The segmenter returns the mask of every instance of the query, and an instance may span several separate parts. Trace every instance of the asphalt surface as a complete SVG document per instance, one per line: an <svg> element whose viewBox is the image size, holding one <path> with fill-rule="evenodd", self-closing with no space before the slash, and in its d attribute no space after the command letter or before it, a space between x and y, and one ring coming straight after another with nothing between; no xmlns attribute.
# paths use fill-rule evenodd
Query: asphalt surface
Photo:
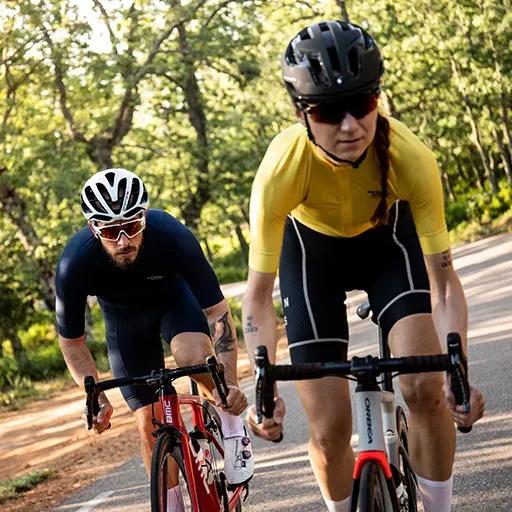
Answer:
<svg viewBox="0 0 512 512"><path fill-rule="evenodd" d="M458 447L455 467L454 512L495 512L512 510L512 401L511 394L512 372L512 235L500 235L454 250L455 264L462 281L468 302L470 323L469 336L470 380L485 393L487 404L486 416L474 428L472 433L466 435L458 434ZM253 439L257 468L248 499L243 508L246 512L316 512L325 510L308 461L307 448L308 433L306 419L296 396L293 383L280 383L280 393L285 398L287 409L284 441L278 445ZM148 495L148 482L139 458L121 465L113 474L101 479L68 500L55 510L61 512L149 512ZM360 321L355 315L355 307L365 295L356 293L350 297L348 309L351 327L350 355L364 355L376 352L377 331L370 321ZM244 387L249 396L253 396L252 386L246 382Z"/></svg>

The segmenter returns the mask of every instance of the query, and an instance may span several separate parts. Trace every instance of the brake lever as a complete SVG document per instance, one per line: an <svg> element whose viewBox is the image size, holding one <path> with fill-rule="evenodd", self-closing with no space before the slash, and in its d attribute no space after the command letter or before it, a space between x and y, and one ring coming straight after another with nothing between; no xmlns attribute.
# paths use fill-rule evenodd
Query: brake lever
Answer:
<svg viewBox="0 0 512 512"><path fill-rule="evenodd" d="M224 406L227 406L227 396L229 393L229 389L225 380L224 369L223 363L218 363L216 357L212 355L206 358L206 364L211 375L220 397L221 401Z"/></svg>
<svg viewBox="0 0 512 512"><path fill-rule="evenodd" d="M268 374L269 364L267 349L265 346L257 346L255 353L256 383L256 420L258 424L262 423L264 417L272 419L275 405L274 402L274 394L273 383ZM271 441L274 443L280 443L284 437L281 431L279 438Z"/></svg>
<svg viewBox="0 0 512 512"><path fill-rule="evenodd" d="M98 398L98 394L95 388L95 381L93 376L86 376L84 379L84 385L86 393L86 404L85 411L87 423L87 429L90 430L93 428L93 417L99 413L100 408Z"/></svg>
<svg viewBox="0 0 512 512"><path fill-rule="evenodd" d="M464 413L470 413L470 389L468 379L468 372L467 361L463 353L461 339L459 333L449 333L447 337L448 351L452 367L449 372L451 383L452 391L454 395L456 405L462 405ZM462 433L468 433L472 430L472 426L468 427L463 427L457 426L458 430Z"/></svg>

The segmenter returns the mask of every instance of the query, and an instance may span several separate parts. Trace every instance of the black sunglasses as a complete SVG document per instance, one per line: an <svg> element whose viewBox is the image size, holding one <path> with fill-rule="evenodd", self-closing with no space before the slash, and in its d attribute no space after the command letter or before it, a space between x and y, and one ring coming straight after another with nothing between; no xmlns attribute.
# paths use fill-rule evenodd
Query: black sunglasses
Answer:
<svg viewBox="0 0 512 512"><path fill-rule="evenodd" d="M357 119L361 119L377 108L378 102L378 95L360 95L339 99L326 101L316 104L307 105L303 110L315 123L337 124L341 123L347 113Z"/></svg>

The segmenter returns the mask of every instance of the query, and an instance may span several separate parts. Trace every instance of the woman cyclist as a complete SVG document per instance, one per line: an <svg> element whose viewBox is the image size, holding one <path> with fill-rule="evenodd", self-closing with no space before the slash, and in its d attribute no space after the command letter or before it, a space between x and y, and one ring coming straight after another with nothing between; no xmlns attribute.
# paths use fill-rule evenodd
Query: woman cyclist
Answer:
<svg viewBox="0 0 512 512"><path fill-rule="evenodd" d="M442 187L434 155L403 124L378 112L378 101L383 64L379 50L373 38L361 27L346 22L328 21L307 26L288 44L282 63L284 81L300 122L282 131L271 143L255 177L251 198L251 241L248 286L243 303L244 335L250 354L257 345L267 344L271 359L275 353L276 324L272 306L272 289L278 266L291 362L321 362L345 360L347 355L348 327L344 301L348 290L359 289L367 291L375 320L387 334L394 356L441 353L448 332L458 331L466 342L467 312L463 290L453 267L443 207ZM450 511L455 440L454 422L468 427L483 415L484 400L478 389L471 389L471 413L464 414L443 397L443 377L438 373L403 376L399 382L410 412L410 446L412 461L418 476L426 512ZM346 380L333 377L296 383L310 425L309 453L312 467L329 511L348 511L353 461L349 391ZM257 425L253 407L247 415L254 434L269 440L279 438L285 409L282 399L277 398L274 418Z"/></svg>

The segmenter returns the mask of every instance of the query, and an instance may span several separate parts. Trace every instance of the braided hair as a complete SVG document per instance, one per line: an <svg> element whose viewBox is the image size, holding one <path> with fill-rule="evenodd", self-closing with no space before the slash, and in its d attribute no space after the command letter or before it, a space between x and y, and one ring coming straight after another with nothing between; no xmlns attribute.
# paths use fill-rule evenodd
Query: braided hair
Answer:
<svg viewBox="0 0 512 512"><path fill-rule="evenodd" d="M390 129L389 122L385 117L378 113L377 121L377 125L374 142L374 145L380 168L381 174L381 197L376 209L371 219L375 226L386 224L388 219L388 212L386 199L388 194L388 177L390 165L389 158L389 145L390 147L389 133Z"/></svg>

